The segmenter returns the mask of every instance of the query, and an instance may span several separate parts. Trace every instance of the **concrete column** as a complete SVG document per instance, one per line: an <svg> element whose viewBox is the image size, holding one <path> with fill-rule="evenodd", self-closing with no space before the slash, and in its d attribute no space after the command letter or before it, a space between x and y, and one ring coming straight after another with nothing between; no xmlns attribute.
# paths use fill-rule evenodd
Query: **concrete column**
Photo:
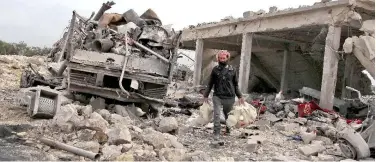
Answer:
<svg viewBox="0 0 376 162"><path fill-rule="evenodd" d="M244 33L242 39L241 56L240 60L239 73L239 88L241 92L246 93L247 93L248 87L249 78L251 63L251 58L252 40L253 34L251 33Z"/></svg>
<svg viewBox="0 0 376 162"><path fill-rule="evenodd" d="M320 107L325 108L332 110L333 108L333 102L335 93L337 77L338 63L339 57L337 52L336 52L339 48L340 45L341 27L339 27L329 26L328 33L326 39L325 51L324 56L323 71L320 100Z"/></svg>
<svg viewBox="0 0 376 162"><path fill-rule="evenodd" d="M193 78L193 82L194 86L198 86L200 85L201 73L202 68L203 52L204 47L203 49L204 44L203 39L197 39L196 42L195 58L194 73Z"/></svg>
<svg viewBox="0 0 376 162"><path fill-rule="evenodd" d="M291 54L288 48L288 46L286 46L286 49L284 51L283 63L282 67L282 71L280 87L280 91L286 92L285 91L287 90L288 86L288 76L289 78L288 74L289 72L290 56Z"/></svg>

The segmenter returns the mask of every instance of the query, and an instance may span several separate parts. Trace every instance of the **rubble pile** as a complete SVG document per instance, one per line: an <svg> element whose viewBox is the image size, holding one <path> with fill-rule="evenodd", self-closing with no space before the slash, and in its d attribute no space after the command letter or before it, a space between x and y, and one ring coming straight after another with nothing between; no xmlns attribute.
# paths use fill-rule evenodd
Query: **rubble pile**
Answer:
<svg viewBox="0 0 376 162"><path fill-rule="evenodd" d="M49 74L45 62L46 58L43 56L35 56L31 57L16 55L1 55L0 58L0 68L1 66L0 74L1 78L0 85L0 89L16 90L19 89L20 85L20 80L22 73L23 69L28 69L30 66L41 74L48 76Z"/></svg>
<svg viewBox="0 0 376 162"><path fill-rule="evenodd" d="M176 81L169 84L166 97L156 104L150 98L143 102L127 102L93 95L89 89L81 88L87 93L72 93L67 86L67 79L82 79L87 86L90 81L104 91L111 88L101 86L100 73L92 73L98 78L91 78L83 72L70 78L62 75L67 67L61 59L69 60L66 50L67 41L71 49L100 52L106 55L127 55L129 50L132 57L154 58L171 61L179 35L165 27L153 11L149 9L140 16L131 9L122 14L103 13L115 3L106 2L96 15L89 18L84 18L74 12L73 17L78 17L79 21L72 21L70 31L66 32L63 38L54 45L54 51L48 56L53 62L46 66L46 57L0 56L1 93L1 102L11 96L12 106L0 106L2 111L22 110L16 117L0 114L1 121L5 119L18 122L19 117L29 116L32 129L17 133L9 131L8 140L19 140L24 144L49 154L48 160L68 160L157 161L264 161L268 160L279 161L295 161L299 160L322 161L337 161L349 159L364 160L374 156L374 140L374 104L368 102L370 99L359 94L359 103L353 102L351 106L364 104L367 108L357 109L368 115L351 117L342 115L333 110L321 108L314 99L318 92L311 95L310 99L285 96L280 92L276 94L245 94L247 103L243 105L235 105L226 122L222 113L221 121L224 133L226 125L231 127L231 133L222 135L223 144L213 144L212 103L203 103L203 97L182 72L188 69L175 69ZM255 12L246 12L243 18L280 12L276 7L271 7L268 13L262 10ZM135 94L138 89L138 83L130 79L130 90ZM107 59L105 70L109 69L108 65L119 60ZM107 83L124 85L115 78L116 82L111 80ZM221 21L234 21L233 17L227 17ZM129 74L139 74L133 70ZM19 90L17 95L13 94L15 90ZM86 63L80 63L82 69ZM123 78L124 70L119 78ZM167 78L171 80L170 73Z"/></svg>
<svg viewBox="0 0 376 162"><path fill-rule="evenodd" d="M99 160L158 160L177 161L181 160L196 161L227 160L231 161L238 160L297 160L336 161L350 159L351 154L345 155L343 149L343 139L351 139L346 136L345 131L366 130L368 126L358 127L365 124L366 120L359 124L359 120L348 121L336 113L319 108L315 109L317 105L307 102L302 99L287 99L277 94L248 94L246 100L257 109L258 113L256 121L246 127L238 128L233 128L230 135L223 136L224 146L215 146L211 145L213 124L211 122L204 126L192 126L192 122L199 116L202 96L190 88L182 88L186 82L178 82L175 86L171 85L170 92L179 92L180 94L171 95L170 99L178 103L169 107L164 106L160 107L160 116L152 119L140 108L134 105L105 104L101 98L93 98L88 103L80 102L86 100L84 96L77 96L70 99L65 98L59 110L52 119L37 119L31 121L36 128L20 135L29 145L51 154L50 160L91 160L87 157L80 156L51 147L34 139L46 138L99 155ZM311 110L300 109L301 105L308 106ZM179 101L185 101L190 104L179 104ZM365 144L368 149L367 143L358 142L358 144ZM358 150L354 150L359 157ZM364 146L355 146L359 149ZM365 156L369 153L363 152Z"/></svg>

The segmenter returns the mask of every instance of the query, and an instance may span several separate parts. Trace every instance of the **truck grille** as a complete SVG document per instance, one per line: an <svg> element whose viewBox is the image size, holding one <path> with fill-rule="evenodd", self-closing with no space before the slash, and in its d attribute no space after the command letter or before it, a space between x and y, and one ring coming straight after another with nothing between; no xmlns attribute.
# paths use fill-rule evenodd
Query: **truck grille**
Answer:
<svg viewBox="0 0 376 162"><path fill-rule="evenodd" d="M150 97L157 98L161 99L164 98L167 92L167 87L163 86L165 87L157 88L147 89L143 91L146 96Z"/></svg>
<svg viewBox="0 0 376 162"><path fill-rule="evenodd" d="M78 71L74 71L72 70L70 74L70 78L71 82L72 82L89 85L95 85L96 81L96 78L94 74L90 73L82 72Z"/></svg>

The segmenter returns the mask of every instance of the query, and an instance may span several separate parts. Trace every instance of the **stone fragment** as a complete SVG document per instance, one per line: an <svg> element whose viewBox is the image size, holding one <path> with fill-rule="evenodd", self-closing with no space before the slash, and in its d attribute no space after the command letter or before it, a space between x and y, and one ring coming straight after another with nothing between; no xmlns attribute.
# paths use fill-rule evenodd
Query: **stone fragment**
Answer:
<svg viewBox="0 0 376 162"><path fill-rule="evenodd" d="M295 119L294 118L294 122L298 123L302 125L303 125L307 123L307 119L305 118L299 117Z"/></svg>
<svg viewBox="0 0 376 162"><path fill-rule="evenodd" d="M178 127L178 123L176 119L177 118L171 117L165 117L164 119L163 117L159 124L159 130L164 133L166 133L170 132L177 131L179 126Z"/></svg>
<svg viewBox="0 0 376 162"><path fill-rule="evenodd" d="M165 138L169 144L170 145L175 148L180 149L184 149L184 145L179 142L178 143L178 139L177 137L167 133L162 134L166 137Z"/></svg>
<svg viewBox="0 0 376 162"><path fill-rule="evenodd" d="M141 146L137 145L132 149L134 153L133 154L135 158L135 160L140 161L144 161L148 160L155 161L160 160L156 158L157 154L153 149L153 147L149 145L145 145Z"/></svg>
<svg viewBox="0 0 376 162"><path fill-rule="evenodd" d="M266 13L265 10L260 9L260 10L255 13L258 15L262 15Z"/></svg>
<svg viewBox="0 0 376 162"><path fill-rule="evenodd" d="M86 118L90 117L91 113L92 115L93 110L91 106L90 105L86 105L88 106L85 106L81 108L82 116L84 116Z"/></svg>
<svg viewBox="0 0 376 162"><path fill-rule="evenodd" d="M316 138L316 133L314 132L309 132L301 131L300 134L301 137L304 143L304 144L308 144L313 140Z"/></svg>
<svg viewBox="0 0 376 162"><path fill-rule="evenodd" d="M323 145L317 144L308 144L310 145L303 146L298 148L299 152L306 156L317 155L317 154L322 152L326 149L325 148Z"/></svg>
<svg viewBox="0 0 376 162"><path fill-rule="evenodd" d="M255 135L257 136L251 136L247 138L249 139L253 139L251 140L257 141L258 144L262 144L266 142L267 140L267 139L259 135Z"/></svg>
<svg viewBox="0 0 376 162"><path fill-rule="evenodd" d="M330 138L322 136L318 136L314 139L320 141L323 141L324 145L332 145L333 143L333 142Z"/></svg>
<svg viewBox="0 0 376 162"><path fill-rule="evenodd" d="M85 126L90 127L96 127L100 128L103 132L106 132L109 125L107 121L105 119L104 120L102 116L95 112L93 112L90 116L90 118L85 121L84 124Z"/></svg>
<svg viewBox="0 0 376 162"><path fill-rule="evenodd" d="M105 120L109 121L111 116L111 114L108 110L104 109L100 109L98 112L98 114L100 114Z"/></svg>
<svg viewBox="0 0 376 162"><path fill-rule="evenodd" d="M257 121L253 124L259 126L265 126L263 125L270 126L271 124L272 123L268 120L262 119Z"/></svg>
<svg viewBox="0 0 376 162"><path fill-rule="evenodd" d="M126 107L119 105L115 105L114 107L115 113L124 117L128 117L129 115L126 109Z"/></svg>
<svg viewBox="0 0 376 162"><path fill-rule="evenodd" d="M320 161L334 161L335 159L332 155L318 154L318 157Z"/></svg>
<svg viewBox="0 0 376 162"><path fill-rule="evenodd" d="M127 152L133 148L133 144L129 143L127 144L123 144L122 147L123 145L121 152L123 153Z"/></svg>
<svg viewBox="0 0 376 162"><path fill-rule="evenodd" d="M251 17L255 15L255 12L251 11L245 11L247 12L243 12L243 18L247 18Z"/></svg>
<svg viewBox="0 0 376 162"><path fill-rule="evenodd" d="M349 38L346 38L344 42L343 47L345 53L352 53L353 49L353 39L351 37L347 37Z"/></svg>
<svg viewBox="0 0 376 162"><path fill-rule="evenodd" d="M221 156L219 157L212 157L212 161L234 161L236 160L232 157L227 157Z"/></svg>
<svg viewBox="0 0 376 162"><path fill-rule="evenodd" d="M122 146L110 145L105 145L102 149L102 153L103 155L101 156L101 160L108 160L112 161L116 159L116 157L120 156L122 154L121 152Z"/></svg>
<svg viewBox="0 0 376 162"><path fill-rule="evenodd" d="M286 156L280 155L276 156L275 155L272 159L272 161L289 161L289 160Z"/></svg>
<svg viewBox="0 0 376 162"><path fill-rule="evenodd" d="M136 126L132 125L131 128L133 130L138 133L142 133L144 131L142 129Z"/></svg>
<svg viewBox="0 0 376 162"><path fill-rule="evenodd" d="M153 146L154 148L154 149L158 150L167 146L165 145L169 145L168 144L163 134L163 133L156 131L151 128L147 128L143 130L142 137L145 143L146 143Z"/></svg>
<svg viewBox="0 0 376 162"><path fill-rule="evenodd" d="M119 156L115 158L115 161L134 161L134 158L132 153L130 152L126 152L128 153L123 153Z"/></svg>
<svg viewBox="0 0 376 162"><path fill-rule="evenodd" d="M96 132L91 130L85 129L77 131L77 135L79 139L84 141L88 141L92 140L94 135Z"/></svg>
<svg viewBox="0 0 376 162"><path fill-rule="evenodd" d="M60 129L60 131L61 131L65 133L70 133L74 131L74 125L71 123L65 122L63 123L59 123L58 125Z"/></svg>
<svg viewBox="0 0 376 162"><path fill-rule="evenodd" d="M358 30L364 31L366 33L373 35L375 32L375 20L365 20L364 22L363 20L362 27Z"/></svg>
<svg viewBox="0 0 376 162"><path fill-rule="evenodd" d="M311 144L313 144L324 145L324 142L322 141L317 140L313 140L312 142L311 140Z"/></svg>
<svg viewBox="0 0 376 162"><path fill-rule="evenodd" d="M99 97L94 99L93 98L90 102L91 107L92 106L93 111L99 110L101 109L105 109L106 104L105 103L105 99Z"/></svg>
<svg viewBox="0 0 376 162"><path fill-rule="evenodd" d="M191 153L186 153L186 155L184 159L181 161L212 161L212 160L208 154L202 151L195 151Z"/></svg>
<svg viewBox="0 0 376 162"><path fill-rule="evenodd" d="M357 162L357 160L349 159L344 159L346 160L342 160L339 162Z"/></svg>
<svg viewBox="0 0 376 162"><path fill-rule="evenodd" d="M100 148L100 144L98 142L92 141L86 141L88 142L84 141L86 142L78 142L74 144L74 146L82 149L96 153L98 153Z"/></svg>
<svg viewBox="0 0 376 162"><path fill-rule="evenodd" d="M295 114L293 112L289 112L288 115L288 117L292 119L295 118Z"/></svg>
<svg viewBox="0 0 376 162"><path fill-rule="evenodd" d="M279 111L276 115L276 117L280 118L284 118L286 115L284 111Z"/></svg>
<svg viewBox="0 0 376 162"><path fill-rule="evenodd" d="M118 114L111 114L110 120L109 123L112 124L117 124L126 125L130 125L131 123L130 119L128 117L124 117Z"/></svg>
<svg viewBox="0 0 376 162"><path fill-rule="evenodd" d="M258 141L253 139L248 139L247 141L246 148L247 152L250 152L251 153L257 150L259 144L262 144Z"/></svg>
<svg viewBox="0 0 376 162"><path fill-rule="evenodd" d="M116 124L114 127L114 128L109 129L108 133L107 134L109 138L108 140L109 144L115 145L119 145L124 144L131 143L131 140L132 138L128 128L126 125Z"/></svg>
<svg viewBox="0 0 376 162"><path fill-rule="evenodd" d="M160 156L161 160L166 161L164 160L171 161L180 161L184 159L185 157L186 150L184 149L168 148L162 148L159 152L159 158Z"/></svg>
<svg viewBox="0 0 376 162"><path fill-rule="evenodd" d="M274 123L283 120L281 118L277 118L276 115L269 113L265 113L264 115L264 119L265 117L267 121L268 120L272 123Z"/></svg>
<svg viewBox="0 0 376 162"><path fill-rule="evenodd" d="M61 96L60 103L61 101L61 106L67 105L68 104L72 104L73 100L66 97L67 96L61 95L60 98Z"/></svg>
<svg viewBox="0 0 376 162"><path fill-rule="evenodd" d="M6 57L0 57L0 62L2 63L9 64L14 62L14 60L12 60Z"/></svg>
<svg viewBox="0 0 376 162"><path fill-rule="evenodd" d="M276 130L277 129L281 131L296 131L300 129L298 128L300 128L298 123L282 123L274 126L276 126Z"/></svg>
<svg viewBox="0 0 376 162"><path fill-rule="evenodd" d="M68 105L62 106L61 109L58 110L56 114L52 120L52 124L57 126L62 129L66 132L68 133L71 132L73 127L79 125L82 119L78 114L76 108L74 108L78 105L69 104Z"/></svg>

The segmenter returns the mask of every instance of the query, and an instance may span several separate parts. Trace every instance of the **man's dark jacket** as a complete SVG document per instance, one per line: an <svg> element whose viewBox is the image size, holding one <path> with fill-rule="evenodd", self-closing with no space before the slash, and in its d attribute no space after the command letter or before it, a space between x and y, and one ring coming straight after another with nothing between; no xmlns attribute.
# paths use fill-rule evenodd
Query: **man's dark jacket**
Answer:
<svg viewBox="0 0 376 162"><path fill-rule="evenodd" d="M238 78L236 70L230 65L223 64L219 64L213 68L209 81L208 86L204 94L204 97L208 97L214 85L214 93L213 95L218 97L222 99L233 98L236 96L241 99L242 95L238 86Z"/></svg>

